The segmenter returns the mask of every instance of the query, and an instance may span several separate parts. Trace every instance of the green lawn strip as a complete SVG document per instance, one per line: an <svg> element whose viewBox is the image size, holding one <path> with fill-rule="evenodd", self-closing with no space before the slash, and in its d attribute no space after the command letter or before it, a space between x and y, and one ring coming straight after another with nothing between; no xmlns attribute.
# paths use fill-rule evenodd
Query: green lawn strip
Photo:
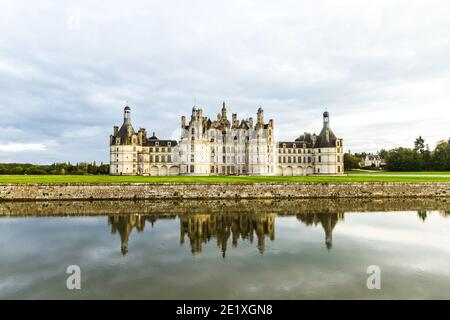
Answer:
<svg viewBox="0 0 450 320"><path fill-rule="evenodd" d="M429 171L409 172L402 172L380 171L360 170L350 170L345 172L345 174L350 175L372 174L393 175L449 175L450 177L450 171L440 171L442 172L436 171Z"/></svg>
<svg viewBox="0 0 450 320"><path fill-rule="evenodd" d="M87 176L67 175L63 176L49 175L0 175L0 184L55 184L78 183L96 184L111 183L324 183L347 182L450 182L450 175L443 177L438 176L434 177L430 176L380 176L374 175L362 176L350 175L343 176L298 176L293 177L273 176L172 176L151 177L137 176Z"/></svg>

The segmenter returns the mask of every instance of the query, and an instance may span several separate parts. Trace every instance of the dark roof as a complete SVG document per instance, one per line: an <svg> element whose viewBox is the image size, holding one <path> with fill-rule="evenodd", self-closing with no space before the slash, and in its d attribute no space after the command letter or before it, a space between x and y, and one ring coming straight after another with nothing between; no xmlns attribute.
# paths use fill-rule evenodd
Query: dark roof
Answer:
<svg viewBox="0 0 450 320"><path fill-rule="evenodd" d="M313 142L312 137L313 136L309 133L304 133L306 134L301 135L297 138L295 140L296 142L301 143L311 143Z"/></svg>
<svg viewBox="0 0 450 320"><path fill-rule="evenodd" d="M131 108L128 106L127 105L124 109L124 111L131 111Z"/></svg>
<svg viewBox="0 0 450 320"><path fill-rule="evenodd" d="M128 137L128 127L131 127L131 133L132 135L135 134L134 128L132 126L130 122L125 121L120 128L116 137L120 137L121 140L121 144L123 144L127 141Z"/></svg>
<svg viewBox="0 0 450 320"><path fill-rule="evenodd" d="M163 147L168 146L169 141L170 142L170 146L173 147L177 145L177 141L173 140L152 140L148 139L146 145L149 146L156 146L156 142L158 142L158 146Z"/></svg>
<svg viewBox="0 0 450 320"><path fill-rule="evenodd" d="M303 148L303 142L281 141L277 143L278 148L282 148L285 143L287 149L288 148L294 148L294 144L295 144L295 148ZM307 148L311 148L312 146L313 145L307 144Z"/></svg>
<svg viewBox="0 0 450 320"><path fill-rule="evenodd" d="M153 135L147 140L157 140L159 139L155 136L155 132L153 132Z"/></svg>
<svg viewBox="0 0 450 320"><path fill-rule="evenodd" d="M320 148L335 147L337 138L336 137L332 130L327 126L325 126L322 130L317 139L315 147Z"/></svg>
<svg viewBox="0 0 450 320"><path fill-rule="evenodd" d="M249 129L249 125L247 121L242 120L239 126L240 129Z"/></svg>

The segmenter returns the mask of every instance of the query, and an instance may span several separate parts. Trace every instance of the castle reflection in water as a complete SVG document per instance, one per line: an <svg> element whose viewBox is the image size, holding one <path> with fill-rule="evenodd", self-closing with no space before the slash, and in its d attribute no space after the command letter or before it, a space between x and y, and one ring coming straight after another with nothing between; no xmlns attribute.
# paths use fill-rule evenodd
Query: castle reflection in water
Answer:
<svg viewBox="0 0 450 320"><path fill-rule="evenodd" d="M174 219L178 218L180 222L180 244L184 245L186 240L189 242L192 254L196 254L202 251L203 245L211 241L215 241L220 249L222 256L225 257L230 238L232 247L237 247L239 239L252 243L256 242L257 248L261 254L264 253L266 240L275 241L275 222L277 215L274 213L245 213L227 214L216 213L212 214L189 214L175 215L159 214L143 215L139 214L125 215L113 215L108 217L108 224L111 225L111 232L114 234L119 233L121 241L121 251L124 256L128 251L128 243L130 235L135 228L139 233L144 230L146 222L153 226L157 219ZM314 226L321 225L324 230L324 241L327 249L332 249L332 232L338 221L343 220L345 213L325 213L321 214L315 213L296 214L297 220L308 226Z"/></svg>

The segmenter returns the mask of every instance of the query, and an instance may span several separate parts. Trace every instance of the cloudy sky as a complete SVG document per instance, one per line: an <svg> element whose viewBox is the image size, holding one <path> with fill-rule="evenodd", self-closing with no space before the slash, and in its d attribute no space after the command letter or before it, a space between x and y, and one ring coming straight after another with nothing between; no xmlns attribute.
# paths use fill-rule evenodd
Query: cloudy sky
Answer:
<svg viewBox="0 0 450 320"><path fill-rule="evenodd" d="M150 132L155 131L160 138L178 138L180 115L189 113L195 101L211 117L215 117L223 100L227 102L230 112L237 112L239 117L249 117L261 104L267 118L275 118L277 139L292 140L304 131L319 132L325 106L331 114L332 128L351 151L371 151L399 146L411 146L415 137L422 135L433 149L437 141L450 137L450 1L359 1L166 1L31 1L0 0L0 162L21 162L44 163L68 161L108 161L108 141L113 125L121 125L123 108L126 102L132 107L134 128L145 127Z"/></svg>

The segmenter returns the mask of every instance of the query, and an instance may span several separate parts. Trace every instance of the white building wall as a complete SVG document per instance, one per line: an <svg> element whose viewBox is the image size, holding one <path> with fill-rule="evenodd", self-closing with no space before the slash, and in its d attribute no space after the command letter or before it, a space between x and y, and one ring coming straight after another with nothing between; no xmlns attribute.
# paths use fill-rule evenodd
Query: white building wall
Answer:
<svg viewBox="0 0 450 320"><path fill-rule="evenodd" d="M116 175L128 175L137 174L137 159L138 147L129 145L111 145L110 148L110 173Z"/></svg>

